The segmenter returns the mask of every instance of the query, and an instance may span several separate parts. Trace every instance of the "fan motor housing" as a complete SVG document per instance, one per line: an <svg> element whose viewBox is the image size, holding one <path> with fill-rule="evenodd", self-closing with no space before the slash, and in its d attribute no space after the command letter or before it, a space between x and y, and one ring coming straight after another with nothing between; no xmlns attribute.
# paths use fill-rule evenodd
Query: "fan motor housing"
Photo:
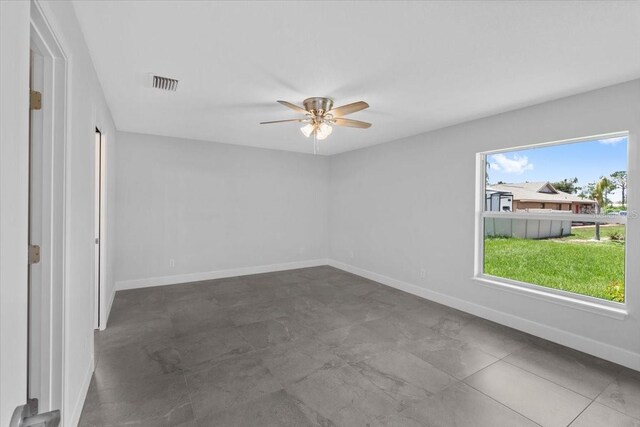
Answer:
<svg viewBox="0 0 640 427"><path fill-rule="evenodd" d="M331 109L333 105L333 100L323 97L312 97L304 100L303 104L306 110L310 112L312 111L319 112L321 111L325 113Z"/></svg>

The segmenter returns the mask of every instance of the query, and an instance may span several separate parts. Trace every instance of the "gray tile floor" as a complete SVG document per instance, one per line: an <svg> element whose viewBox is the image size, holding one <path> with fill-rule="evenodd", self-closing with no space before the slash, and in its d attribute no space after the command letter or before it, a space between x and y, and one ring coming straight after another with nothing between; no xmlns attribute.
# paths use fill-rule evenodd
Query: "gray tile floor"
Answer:
<svg viewBox="0 0 640 427"><path fill-rule="evenodd" d="M432 426L640 426L640 373L627 369L329 267L312 268L179 285L117 292L108 329L96 334L96 368L81 419L80 426Z"/></svg>

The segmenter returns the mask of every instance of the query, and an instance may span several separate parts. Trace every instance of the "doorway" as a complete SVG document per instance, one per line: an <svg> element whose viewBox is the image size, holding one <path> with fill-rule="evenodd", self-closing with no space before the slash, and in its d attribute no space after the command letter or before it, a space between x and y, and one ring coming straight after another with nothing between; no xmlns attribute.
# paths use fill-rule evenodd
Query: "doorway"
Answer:
<svg viewBox="0 0 640 427"><path fill-rule="evenodd" d="M67 59L51 30L37 2L32 2L29 60L29 115L28 152L28 173L27 243L28 249L26 316L27 321L26 348L26 405L16 408L11 424L20 423L20 419L30 418L30 422L46 422L46 426L57 425L64 399L63 379L64 375L64 337L65 229L65 177L66 137L66 83Z"/></svg>
<svg viewBox="0 0 640 427"><path fill-rule="evenodd" d="M94 238L95 244L94 257L95 261L94 264L95 302L94 329L104 329L104 323L102 310L104 301L104 291L103 287L104 279L104 262L103 239L105 228L105 186L105 135L96 126L95 133L94 149L95 153L94 176Z"/></svg>

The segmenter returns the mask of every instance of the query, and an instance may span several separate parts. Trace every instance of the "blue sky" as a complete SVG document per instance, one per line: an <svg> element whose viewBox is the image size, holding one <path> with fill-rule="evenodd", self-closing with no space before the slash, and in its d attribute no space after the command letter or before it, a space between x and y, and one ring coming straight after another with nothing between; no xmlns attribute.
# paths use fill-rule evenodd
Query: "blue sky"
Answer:
<svg viewBox="0 0 640 427"><path fill-rule="evenodd" d="M523 150L513 151L486 156L490 166L488 171L490 184L500 181L510 183L530 181L559 181L563 179L577 177L579 181L577 185L583 187L590 182L594 182L602 176L608 176L615 171L627 170L627 137L622 137L597 140ZM615 202L620 201L620 189L610 195L610 199Z"/></svg>

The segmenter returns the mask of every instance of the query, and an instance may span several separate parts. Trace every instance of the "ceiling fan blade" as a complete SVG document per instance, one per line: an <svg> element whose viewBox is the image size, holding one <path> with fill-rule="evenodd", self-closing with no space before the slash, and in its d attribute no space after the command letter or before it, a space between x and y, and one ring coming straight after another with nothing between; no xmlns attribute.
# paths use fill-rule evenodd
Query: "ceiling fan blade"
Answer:
<svg viewBox="0 0 640 427"><path fill-rule="evenodd" d="M304 114L308 114L308 111L303 108L291 103L286 101L278 100L277 102L297 112Z"/></svg>
<svg viewBox="0 0 640 427"><path fill-rule="evenodd" d="M365 129L370 127L373 125L370 123L356 120L341 118L336 118L331 121L336 125L341 126L360 128Z"/></svg>
<svg viewBox="0 0 640 427"><path fill-rule="evenodd" d="M286 120L268 121L264 122L260 122L260 124L271 124L275 123L292 122L301 122L305 120L306 119L288 119Z"/></svg>
<svg viewBox="0 0 640 427"><path fill-rule="evenodd" d="M335 117L339 117L353 113L370 107L366 102L362 101L357 102L341 106L333 109L327 112L327 114L331 114Z"/></svg>

